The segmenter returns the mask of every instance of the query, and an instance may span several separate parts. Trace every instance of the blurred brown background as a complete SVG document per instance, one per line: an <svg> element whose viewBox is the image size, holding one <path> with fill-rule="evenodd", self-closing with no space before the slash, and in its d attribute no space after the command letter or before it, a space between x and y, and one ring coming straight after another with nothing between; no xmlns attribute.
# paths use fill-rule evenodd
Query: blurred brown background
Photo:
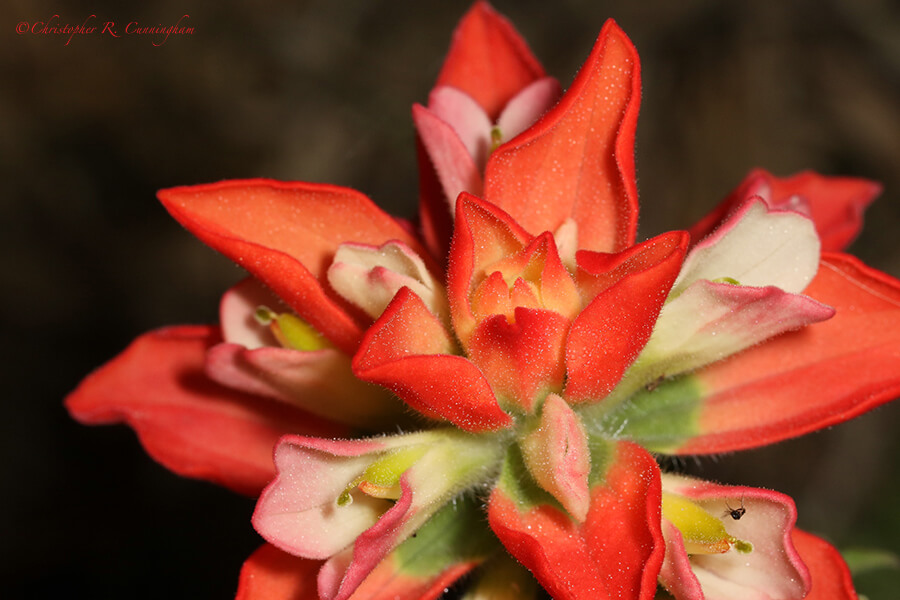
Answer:
<svg viewBox="0 0 900 600"><path fill-rule="evenodd" d="M12 1L0 6L0 178L7 187L0 200L1 317L5 411L0 426L3 492L0 504L0 594L5 598L220 598L232 595L240 563L259 543L248 522L254 503L208 484L176 478L148 459L125 427L85 428L69 420L61 399L87 373L122 349L134 335L165 324L215 321L219 293L241 277L241 271L194 240L167 216L153 196L160 187L253 176L328 182L357 187L394 214L409 215L415 208L416 184L410 104L425 99L440 66L453 26L470 3L357 0L233 3L164 0L156 3ZM545 2L497 0L494 5L516 24L549 72L568 85L607 17L615 17L642 54L644 98L637 148L643 236L690 225L757 165L783 176L805 168L877 179L885 184L884 196L868 211L866 231L851 249L869 263L900 277L900 7L889 0L828 0L724 2L718 0L576 1ZM778 488L795 496L800 508L800 525L843 545L875 545L900 553L899 407L890 406L841 427L761 451L699 460L689 468L713 479ZM63 36L16 34L17 23L49 20L56 13L60 24L111 21L169 25L185 15L195 34L171 37L157 48L149 36ZM886 571L859 580L871 598L895 598L900 576Z"/></svg>

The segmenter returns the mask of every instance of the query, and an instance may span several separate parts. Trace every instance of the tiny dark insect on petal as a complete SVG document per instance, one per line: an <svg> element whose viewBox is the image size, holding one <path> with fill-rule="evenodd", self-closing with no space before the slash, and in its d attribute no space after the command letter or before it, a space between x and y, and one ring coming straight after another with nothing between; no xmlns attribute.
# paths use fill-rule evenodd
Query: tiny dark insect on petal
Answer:
<svg viewBox="0 0 900 600"><path fill-rule="evenodd" d="M732 508L726 501L726 511L722 514L728 515L735 520L739 520L747 513L746 509L743 505L743 498L741 498L740 503L740 507L736 508Z"/></svg>
<svg viewBox="0 0 900 600"><path fill-rule="evenodd" d="M742 507L741 508L730 510L730 516L735 520L739 520L746 513L746 509Z"/></svg>
<svg viewBox="0 0 900 600"><path fill-rule="evenodd" d="M665 375L661 375L646 385L646 391L651 392L655 390L665 379Z"/></svg>

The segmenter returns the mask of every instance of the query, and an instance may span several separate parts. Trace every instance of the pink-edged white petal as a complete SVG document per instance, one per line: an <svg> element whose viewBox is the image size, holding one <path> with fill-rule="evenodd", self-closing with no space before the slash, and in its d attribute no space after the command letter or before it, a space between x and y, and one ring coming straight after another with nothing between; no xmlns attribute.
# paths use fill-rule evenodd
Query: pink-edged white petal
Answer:
<svg viewBox="0 0 900 600"><path fill-rule="evenodd" d="M769 490L745 487L725 486L679 476L663 474L663 491L685 497L697 504L712 516L720 518L728 533L735 538L753 544L750 552L738 552L735 548L720 554L695 554L688 556L679 545L678 530L664 519L663 533L667 543L666 557L660 575L660 580L678 600L799 600L805 597L810 588L810 575L790 538L796 519L796 507L788 496ZM731 517L731 511L740 507L744 508L738 520Z"/></svg>
<svg viewBox="0 0 900 600"><path fill-rule="evenodd" d="M434 89L429 96L428 109L436 116L446 123L454 130L474 161L478 169L482 173L491 149L491 133L492 123L482 107L469 95L458 89L446 86L439 86Z"/></svg>
<svg viewBox="0 0 900 600"><path fill-rule="evenodd" d="M401 287L407 287L421 298L430 311L446 323L450 320L445 288L432 275L423 260L404 243L391 241L379 247L361 244L347 243L341 244L327 273L329 283L340 295L375 319L379 317Z"/></svg>
<svg viewBox="0 0 900 600"><path fill-rule="evenodd" d="M485 436L472 436L456 430L431 430L417 433L362 440L328 440L285 435L276 449L275 458L278 475L261 494L253 519L253 525L264 538L278 548L297 556L320 559L329 558L319 575L319 594L324 599L346 599L385 556L424 523L449 500L469 487L481 485L494 476L502 451L498 440Z"/></svg>
<svg viewBox="0 0 900 600"><path fill-rule="evenodd" d="M725 278L736 281L743 286L774 286L788 292L799 293L811 282L818 268L820 244L813 222L799 213L771 210L762 199L757 198L746 203L711 235L696 245L688 255L671 293L673 297L683 293L688 286L700 279L717 280Z"/></svg>
<svg viewBox="0 0 900 600"><path fill-rule="evenodd" d="M834 314L834 309L811 298L798 294L787 293L776 287L750 287L698 280L664 306L657 321L652 335L639 360L645 366L652 363L654 373L648 377L670 376L695 369L717 361L779 334L831 318Z"/></svg>
<svg viewBox="0 0 900 600"><path fill-rule="evenodd" d="M366 430L375 431L388 429L408 419L404 406L383 389L358 379L352 372L350 357L338 350L329 348L306 352L284 348L268 347L249 350L237 344L219 344L208 350L205 368L207 375L214 381L234 389L279 400L321 416Z"/></svg>
<svg viewBox="0 0 900 600"><path fill-rule="evenodd" d="M586 431L580 419L563 399L556 394L550 394L546 399L536 428L526 433L519 442L525 464L535 481L546 491L553 495L578 522L584 522L590 505L590 493L588 481L591 465Z"/></svg>
<svg viewBox="0 0 900 600"><path fill-rule="evenodd" d="M262 493L253 516L253 525L264 538L277 547L296 556L318 559L328 558L353 543L360 534L376 523L378 519L392 504L387 500L370 497L355 491L351 493L353 501L339 505L337 500L354 480L362 474L379 453L389 450L399 442L395 439L336 441L285 435L275 449L276 478Z"/></svg>
<svg viewBox="0 0 900 600"><path fill-rule="evenodd" d="M421 141L437 175L449 205L450 214L454 214L456 200L460 193L464 191L481 197L483 191L483 181L481 170L458 134L452 127L424 106L416 104L412 110L413 120Z"/></svg>
<svg viewBox="0 0 900 600"><path fill-rule="evenodd" d="M348 599L370 573L390 552L422 526L444 505L463 490L483 483L493 477L502 452L497 441L473 436L449 430L443 430L398 437L417 437L427 447L426 451L400 478L401 493L395 504L389 508L373 526L358 536L351 550L343 551L327 561L319 575L319 592L322 600L343 600Z"/></svg>
<svg viewBox="0 0 900 600"><path fill-rule="evenodd" d="M259 323L254 316L257 308L263 305L274 309L283 306L282 301L260 282L252 277L248 277L229 289L222 297L219 310L222 335L225 342L237 344L250 349L279 345L270 328Z"/></svg>
<svg viewBox="0 0 900 600"><path fill-rule="evenodd" d="M659 575L660 581L673 596L677 600L705 600L701 584L693 571L689 555L686 551L681 533L673 524L664 520L662 524L662 530L666 545L665 552L665 558Z"/></svg>
<svg viewBox="0 0 900 600"><path fill-rule="evenodd" d="M353 546L332 557L326 561L319 573L318 580L318 587L321 600L343 600L349 598L375 568L394 548L415 530L410 525L415 514L412 505L414 496L407 476L401 479L402 495L395 504L389 508L373 526L358 536ZM417 526L421 525L430 513Z"/></svg>
<svg viewBox="0 0 900 600"><path fill-rule="evenodd" d="M504 108L499 117L496 124L503 142L510 140L532 125L559 100L561 93L561 87L558 81L551 77L544 77L533 82L524 88L511 99Z"/></svg>
<svg viewBox="0 0 900 600"><path fill-rule="evenodd" d="M384 600L420 600L441 597L445 590L488 559L498 554L499 545L485 523L482 500L474 495L463 495L448 503L411 536L396 548L369 573L363 582L353 593L352 597L359 599ZM505 579L508 586L513 586L523 581L520 575ZM498 569L504 574L509 574L509 569ZM522 589L531 589L523 584Z"/></svg>

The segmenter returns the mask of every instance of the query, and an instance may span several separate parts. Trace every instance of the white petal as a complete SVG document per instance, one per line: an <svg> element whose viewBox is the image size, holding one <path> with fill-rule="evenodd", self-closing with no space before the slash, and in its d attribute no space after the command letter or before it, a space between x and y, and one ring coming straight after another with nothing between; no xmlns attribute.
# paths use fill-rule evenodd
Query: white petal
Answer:
<svg viewBox="0 0 900 600"><path fill-rule="evenodd" d="M449 313L444 287L433 277L420 257L406 245L397 241L391 241L379 247L349 243L341 244L327 273L329 283L339 294L374 318L378 318L397 292L403 287L407 287L421 298L431 312L447 323Z"/></svg>
<svg viewBox="0 0 900 600"><path fill-rule="evenodd" d="M432 113L450 126L456 133L481 171L484 167L491 149L491 123L488 116L479 104L467 94L453 87L441 86L434 89L429 96L429 103L428 108Z"/></svg>
<svg viewBox="0 0 900 600"><path fill-rule="evenodd" d="M250 349L254 349L269 346L280 346L269 328L259 323L254 316L256 309L260 306L267 306L277 311L283 304L281 300L260 282L252 277L248 277L228 290L223 296L220 303L220 322L224 341L240 345Z"/></svg>
<svg viewBox="0 0 900 600"><path fill-rule="evenodd" d="M728 278L735 280L743 286L775 286L787 292L799 293L809 284L818 269L820 244L813 222L796 212L770 210L763 199L757 198L744 205L711 235L696 246L688 255L671 293L674 298L694 282L702 279L713 280Z"/></svg>
<svg viewBox="0 0 900 600"><path fill-rule="evenodd" d="M504 142L510 140L531 126L548 110L557 102L561 94L560 84L554 78L546 77L535 81L524 88L509 101L498 118L497 124Z"/></svg>
<svg viewBox="0 0 900 600"><path fill-rule="evenodd" d="M450 213L455 215L455 203L460 193L464 191L480 196L483 190L483 181L480 168L455 129L428 109L420 105L414 105L412 113L414 122L422 143L435 170L449 204Z"/></svg>

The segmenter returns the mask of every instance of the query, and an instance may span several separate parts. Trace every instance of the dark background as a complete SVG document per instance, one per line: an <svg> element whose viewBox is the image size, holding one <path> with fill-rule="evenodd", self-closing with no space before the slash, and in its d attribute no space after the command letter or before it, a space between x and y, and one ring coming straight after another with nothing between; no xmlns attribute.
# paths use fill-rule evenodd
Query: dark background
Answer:
<svg viewBox="0 0 900 600"><path fill-rule="evenodd" d="M220 293L243 276L239 269L200 244L168 217L153 196L160 187L256 176L337 183L361 189L394 214L409 215L415 210L416 184L410 104L427 99L453 28L469 2L305 1L225 4L166 0L153 3L12 1L0 6L0 229L3 413L0 423L0 596L7 598L228 598L233 594L241 561L260 543L248 522L254 502L203 482L179 479L151 461L126 427L84 428L68 418L61 399L92 369L109 359L141 332L167 324L213 322ZM643 236L690 225L757 165L783 176L805 168L881 180L886 192L868 213L866 230L851 250L872 265L900 276L900 10L895 2L847 0L730 3L717 0L580 1L498 1L494 4L516 24L546 68L567 86L607 17L615 17L642 53L644 99L637 146ZM692 468L710 479L778 488L797 498L802 526L845 546L866 545L900 551L898 407L890 406L838 428L762 450L698 461ZM66 36L16 35L16 23L48 20L57 13L62 23L138 21L145 25L172 24L184 14L195 32L154 47L149 36ZM896 573L882 572L860 579L861 590L875 598L895 598L900 581Z"/></svg>

